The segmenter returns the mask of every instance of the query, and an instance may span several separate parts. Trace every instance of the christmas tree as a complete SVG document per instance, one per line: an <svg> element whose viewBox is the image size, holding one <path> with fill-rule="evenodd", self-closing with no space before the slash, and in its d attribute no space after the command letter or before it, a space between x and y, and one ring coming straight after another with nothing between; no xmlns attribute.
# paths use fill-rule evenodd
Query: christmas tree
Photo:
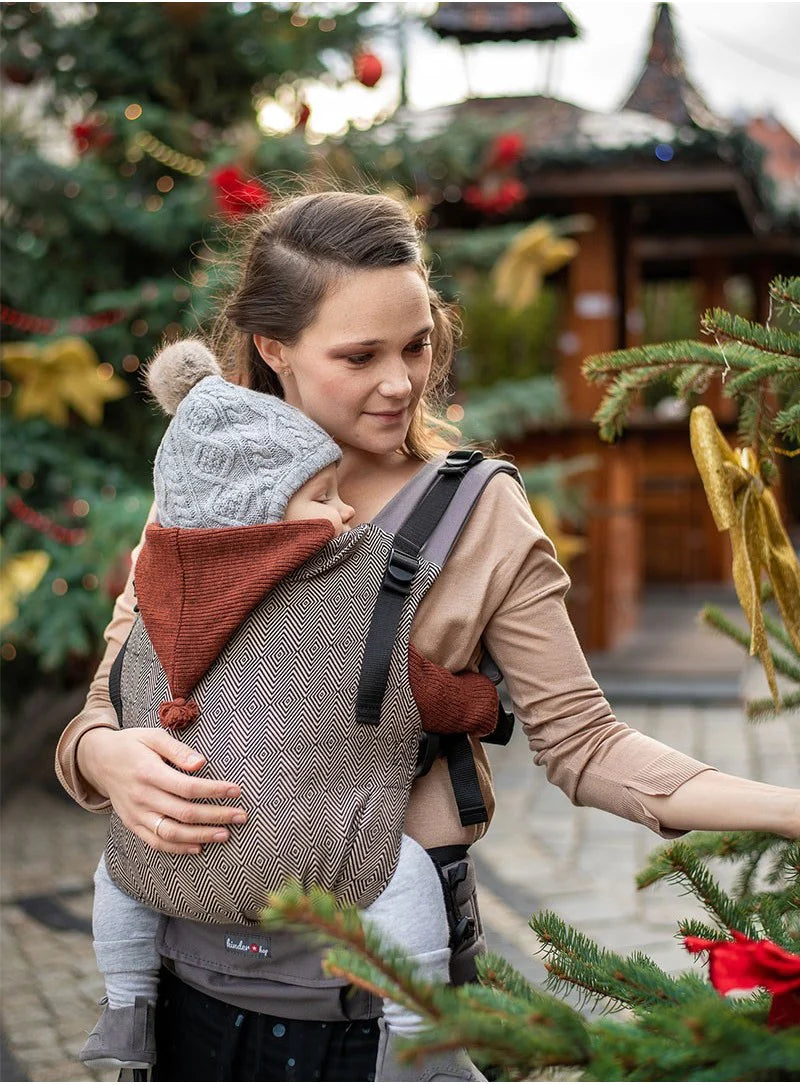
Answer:
<svg viewBox="0 0 800 1085"><path fill-rule="evenodd" d="M361 21L370 5L315 5L309 15L296 4L155 3L78 5L2 4L3 41L0 72L4 83L2 257L4 464L2 480L2 656L4 663L4 770L11 781L23 774L25 755L37 755L78 707L97 659L113 600L126 581L130 555L152 499L151 462L165 420L142 403L139 368L162 338L195 331L212 315L223 264L210 257L225 253L231 228L249 212L268 206L274 192L269 179L308 173L321 153L307 137L309 113L304 96L308 84L375 80L363 47ZM279 100L296 127L277 139L266 136L255 124L259 109Z"/></svg>
<svg viewBox="0 0 800 1085"><path fill-rule="evenodd" d="M265 923L292 923L340 944L326 958L330 973L407 1004L425 1017L429 1031L408 1046L409 1055L465 1045L493 1078L522 1080L551 1071L586 1080L797 1080L800 1075L800 841L760 832L695 832L654 852L636 882L641 889L665 879L679 884L703 905L709 921L682 920L676 926L689 954L709 953L709 983L694 970L671 976L641 952L625 957L604 949L547 911L530 918L545 957L549 991L537 990L502 958L490 954L478 961L480 984L454 989L421 983L405 960L359 923L356 913L338 909L332 897L291 887L273 898ZM636 397L653 381L665 381L692 402L716 373L725 373L724 392L738 401L741 449L731 450L706 407L695 406L692 416L692 446L719 529L732 532L735 583L750 629L736 629L712 611L708 620L760 657L772 695L748 707L752 719L800 707L800 565L789 543L768 485L777 475L776 459L800 448L800 279L771 283L772 315L765 327L716 309L705 314L702 327L715 342L687 341L618 351L586 361L589 379L610 381L610 389L596 416L607 439L619 432ZM586 1018L554 995L562 990L625 1015ZM736 873L730 893L720 889L713 862L732 863ZM768 600L774 600L778 612L767 614Z"/></svg>

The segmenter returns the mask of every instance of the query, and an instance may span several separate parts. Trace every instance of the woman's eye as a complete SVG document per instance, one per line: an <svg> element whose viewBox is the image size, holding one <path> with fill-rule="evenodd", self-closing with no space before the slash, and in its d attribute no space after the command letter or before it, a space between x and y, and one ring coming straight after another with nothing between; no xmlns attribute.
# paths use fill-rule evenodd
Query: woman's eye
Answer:
<svg viewBox="0 0 800 1085"><path fill-rule="evenodd" d="M358 365L362 365L368 362L374 356L368 353L358 355L348 356L347 360L352 363Z"/></svg>
<svg viewBox="0 0 800 1085"><path fill-rule="evenodd" d="M421 354L426 347L431 346L431 341L424 341L410 345L407 349L410 353L417 354Z"/></svg>

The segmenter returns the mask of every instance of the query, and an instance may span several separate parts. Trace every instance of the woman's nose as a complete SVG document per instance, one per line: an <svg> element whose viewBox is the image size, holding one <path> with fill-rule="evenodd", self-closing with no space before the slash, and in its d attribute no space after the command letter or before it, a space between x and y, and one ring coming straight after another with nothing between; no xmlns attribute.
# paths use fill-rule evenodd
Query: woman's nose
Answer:
<svg viewBox="0 0 800 1085"><path fill-rule="evenodd" d="M399 398L407 396L411 391L413 387L407 367L403 361L399 361L391 366L384 374L378 388L379 393L387 398Z"/></svg>

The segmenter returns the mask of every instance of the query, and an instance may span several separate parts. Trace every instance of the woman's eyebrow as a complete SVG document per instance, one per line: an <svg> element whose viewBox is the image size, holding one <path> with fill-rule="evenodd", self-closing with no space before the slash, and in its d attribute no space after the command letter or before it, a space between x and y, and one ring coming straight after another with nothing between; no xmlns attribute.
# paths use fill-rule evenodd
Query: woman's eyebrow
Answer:
<svg viewBox="0 0 800 1085"><path fill-rule="evenodd" d="M376 338L375 339L352 341L339 345L333 348L335 350L342 350L358 346L364 347L382 345L386 342L384 339ZM428 324L413 334L410 338L415 339L423 335L431 333L434 329L434 324Z"/></svg>

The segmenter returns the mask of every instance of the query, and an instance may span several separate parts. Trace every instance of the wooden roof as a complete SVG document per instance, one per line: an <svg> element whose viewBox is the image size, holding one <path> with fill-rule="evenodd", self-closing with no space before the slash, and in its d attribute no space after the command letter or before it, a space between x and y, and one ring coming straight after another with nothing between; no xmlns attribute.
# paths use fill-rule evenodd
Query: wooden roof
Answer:
<svg viewBox="0 0 800 1085"><path fill-rule="evenodd" d="M462 44L498 41L544 41L578 37L579 28L562 4L550 2L516 3L474 3L446 2L438 4L438 9L428 20L428 25L441 37L454 37Z"/></svg>
<svg viewBox="0 0 800 1085"><path fill-rule="evenodd" d="M719 132L729 126L712 112L688 77L674 28L669 3L658 3L651 43L643 68L634 86L620 108L645 113L679 126L690 126Z"/></svg>

